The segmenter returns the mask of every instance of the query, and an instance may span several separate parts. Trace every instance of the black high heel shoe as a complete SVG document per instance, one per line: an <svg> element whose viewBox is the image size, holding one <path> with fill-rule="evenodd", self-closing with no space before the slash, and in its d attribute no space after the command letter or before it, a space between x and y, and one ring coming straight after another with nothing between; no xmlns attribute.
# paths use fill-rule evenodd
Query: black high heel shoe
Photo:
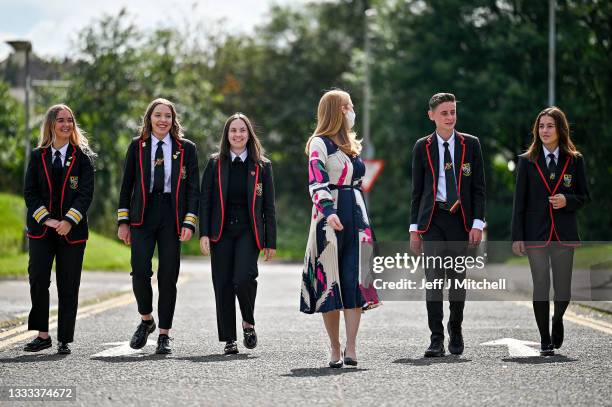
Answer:
<svg viewBox="0 0 612 407"><path fill-rule="evenodd" d="M346 356L346 348L342 353L343 358L344 362L347 366L357 366L358 363L357 360Z"/></svg>
<svg viewBox="0 0 612 407"><path fill-rule="evenodd" d="M339 359L336 361L330 360L328 364L330 368L340 368L343 366L344 362L341 353L340 359Z"/></svg>

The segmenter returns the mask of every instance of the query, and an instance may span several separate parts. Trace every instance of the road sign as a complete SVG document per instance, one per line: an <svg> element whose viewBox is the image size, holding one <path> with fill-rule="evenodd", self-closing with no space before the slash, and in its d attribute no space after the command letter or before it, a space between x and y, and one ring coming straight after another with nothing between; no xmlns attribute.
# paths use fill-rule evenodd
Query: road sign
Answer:
<svg viewBox="0 0 612 407"><path fill-rule="evenodd" d="M375 182L384 168L384 160L372 159L365 159L364 162L366 169L365 174L363 178L361 187L364 192L369 192L372 188Z"/></svg>

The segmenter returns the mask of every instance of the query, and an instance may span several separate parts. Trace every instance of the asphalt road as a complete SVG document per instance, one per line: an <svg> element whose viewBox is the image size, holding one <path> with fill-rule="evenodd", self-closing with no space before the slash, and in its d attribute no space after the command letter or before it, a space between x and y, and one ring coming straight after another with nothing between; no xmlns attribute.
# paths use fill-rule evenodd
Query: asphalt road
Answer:
<svg viewBox="0 0 612 407"><path fill-rule="evenodd" d="M529 303L509 302L470 302L466 305L464 327L466 350L462 356L427 359L422 357L428 341L425 305L420 302L386 302L383 306L364 315L358 341L358 367L333 370L326 367L329 358L322 320L319 315L304 315L299 312L300 265L268 265L261 262L256 317L259 346L249 352L239 343L240 353L234 356L221 356L223 345L217 341L213 290L207 261L186 260L183 265L173 332L174 354L166 357L154 355L153 341L141 351L133 352L126 345L138 322L136 306L128 296L91 306L78 321L72 356L55 355L55 347L36 354L23 353L21 349L29 337L16 342L16 336L0 336L0 386L76 386L75 400L71 402L52 402L57 405L263 405L511 405L515 406L578 405L589 406L612 405L612 318L573 306L566 324L566 341L557 356L548 358L533 356L538 348L511 341L512 346L482 344L506 338L538 342L538 333ZM0 405L26 405L35 403L0 401Z"/></svg>

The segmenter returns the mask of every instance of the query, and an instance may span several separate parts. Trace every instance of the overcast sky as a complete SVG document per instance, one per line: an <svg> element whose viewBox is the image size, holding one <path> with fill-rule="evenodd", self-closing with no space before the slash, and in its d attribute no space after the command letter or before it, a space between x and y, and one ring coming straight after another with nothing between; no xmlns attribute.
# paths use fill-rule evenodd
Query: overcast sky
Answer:
<svg viewBox="0 0 612 407"><path fill-rule="evenodd" d="M307 2L307 0L96 0L0 0L0 59L4 59L10 52L10 47L3 41L14 39L26 39L31 41L35 53L42 56L64 56L70 54L71 41L79 30L105 14L116 14L123 6L134 16L138 16L138 24L148 28L161 24L166 25L185 20L185 16L206 21L226 18L229 31L250 31L254 25L263 21L271 5L276 4L286 5Z"/></svg>

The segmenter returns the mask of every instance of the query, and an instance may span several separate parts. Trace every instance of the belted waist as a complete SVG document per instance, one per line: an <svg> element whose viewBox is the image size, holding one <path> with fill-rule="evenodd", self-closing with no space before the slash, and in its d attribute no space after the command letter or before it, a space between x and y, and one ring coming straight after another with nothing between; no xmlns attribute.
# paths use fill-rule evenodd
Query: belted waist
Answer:
<svg viewBox="0 0 612 407"><path fill-rule="evenodd" d="M451 212L451 213L455 213L458 208L459 208L459 204L457 202L454 206L448 203L448 202L437 201L436 200L435 205L438 209Z"/></svg>

